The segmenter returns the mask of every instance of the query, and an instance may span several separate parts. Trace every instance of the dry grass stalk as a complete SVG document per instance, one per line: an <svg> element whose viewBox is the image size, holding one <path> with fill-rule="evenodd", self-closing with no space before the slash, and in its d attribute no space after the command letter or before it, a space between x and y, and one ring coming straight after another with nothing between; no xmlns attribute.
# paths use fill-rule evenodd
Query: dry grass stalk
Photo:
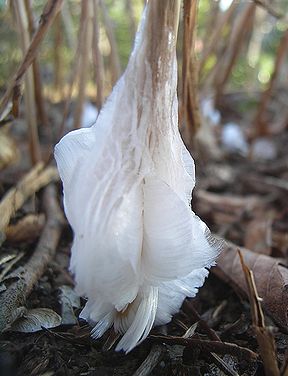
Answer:
<svg viewBox="0 0 288 376"><path fill-rule="evenodd" d="M129 22L129 26L132 43L133 43L135 34L136 34L137 29L134 12L133 7L131 0L126 0L125 3L125 10L126 10Z"/></svg>
<svg viewBox="0 0 288 376"><path fill-rule="evenodd" d="M67 41L67 44L70 50L74 51L76 47L76 41L75 36L73 32L74 29L73 22L69 6L69 2L65 1L63 4L63 6L59 15L60 15L62 20L65 33L65 37Z"/></svg>
<svg viewBox="0 0 288 376"><path fill-rule="evenodd" d="M46 110L45 105L44 96L43 98L42 82L39 63L36 56L32 65L33 69L34 87L34 94L36 106L38 122L39 122L45 126L48 126L48 119ZM25 7L28 20L30 40L36 29L31 4L31 0L25 0Z"/></svg>
<svg viewBox="0 0 288 376"><path fill-rule="evenodd" d="M280 373L277 362L275 341L273 336L269 330L265 325L264 315L262 310L261 303L261 299L258 295L253 273L244 262L244 258L239 250L238 252L248 289L248 295L251 309L252 321L256 335L257 340L259 347L260 353L263 363L266 376L280 376Z"/></svg>
<svg viewBox="0 0 288 376"><path fill-rule="evenodd" d="M191 144L197 131L198 131L201 125L201 118L199 109L198 88L198 64L194 50L195 44L196 22L198 1L184 0L184 23L183 46L183 55L182 78L182 103L180 115L180 118L182 118L186 128L186 138L188 143Z"/></svg>
<svg viewBox="0 0 288 376"><path fill-rule="evenodd" d="M41 160L41 152L38 133L35 102L34 81L33 72L30 66L27 70L25 78L25 89L24 94L25 112L25 116L27 120L29 139L29 143L30 157L33 164L35 164ZM24 56L29 46L30 42L30 37L28 19L23 0L16 0L12 3L16 21L16 22L20 39L22 52ZM18 109L18 103L16 100L17 104Z"/></svg>
<svg viewBox="0 0 288 376"><path fill-rule="evenodd" d="M13 97L14 108L17 104L20 96L20 87L23 80L24 75L32 63L38 51L38 49L42 41L46 34L56 15L59 11L61 7L63 0L48 0L46 4L42 13L38 28L33 37L29 47L26 52L22 62L18 68L14 76L10 81L10 84L7 89L0 103L0 117L5 110L11 97Z"/></svg>
<svg viewBox="0 0 288 376"><path fill-rule="evenodd" d="M4 196L0 202L0 232L4 232L12 217L28 198L40 189L50 183L59 179L58 173L56 167L47 167L45 170L43 163L38 163L35 167L26 174L15 187L11 188Z"/></svg>
<svg viewBox="0 0 288 376"><path fill-rule="evenodd" d="M239 4L237 0L233 0L231 4L224 14L219 18L215 28L212 33L209 34L207 40L209 41L207 45L207 47L206 48L204 43L204 48L199 64L199 74L200 76L202 72L208 57L213 53L217 47L218 43L217 42L219 39L225 25L228 23L236 8Z"/></svg>
<svg viewBox="0 0 288 376"><path fill-rule="evenodd" d="M99 2L102 12L105 29L110 46L111 50L110 56L111 60L111 75L112 85L114 85L120 76L121 74L121 67L115 35L113 27L113 25L110 18L104 1L103 0L99 0Z"/></svg>
<svg viewBox="0 0 288 376"><path fill-rule="evenodd" d="M44 211L46 215L46 223L40 239L32 256L26 264L22 267L18 267L12 274L15 278L14 280L0 296L0 332L7 328L8 328L19 315L27 297L37 281L41 276L49 263L54 257L57 245L60 238L63 222L63 215L59 206L55 187L52 185L46 187L43 196L43 201Z"/></svg>
<svg viewBox="0 0 288 376"><path fill-rule="evenodd" d="M80 58L80 65L81 69L79 73L79 79L78 94L74 116L74 124L73 128L80 128L84 102L85 98L86 85L88 76L89 68L89 54L92 44L92 3L87 0L82 0L81 5L80 33L79 36L79 45L81 49Z"/></svg>
<svg viewBox="0 0 288 376"><path fill-rule="evenodd" d="M93 0L93 37L92 54L95 70L95 78L97 89L96 101L97 109L100 110L103 104L104 100L104 63L103 58L100 51L99 44L99 32L100 30L98 13L99 15L99 0Z"/></svg>
<svg viewBox="0 0 288 376"><path fill-rule="evenodd" d="M60 96L63 96L63 79L61 67L61 61L60 52L61 46L63 42L62 25L62 21L61 14L58 14L55 19L54 38L54 52L53 56L54 62L54 87L57 92L58 92L62 91Z"/></svg>
<svg viewBox="0 0 288 376"><path fill-rule="evenodd" d="M287 51L288 45L288 28L284 33L281 39L277 50L275 64L274 69L268 84L267 89L263 92L257 112L255 117L254 122L256 129L256 133L255 137L259 136L263 136L268 134L268 126L267 122L265 118L266 112L267 107L273 91L274 86L278 76Z"/></svg>
<svg viewBox="0 0 288 376"><path fill-rule="evenodd" d="M236 20L235 25L232 30L231 35L229 42L229 47L226 51L224 57L224 62L223 59L215 73L215 79L216 103L219 103L225 86L227 83L233 68L241 50L241 47L246 37L253 26L253 20L255 12L256 7L255 3L251 2L243 5L243 9L241 13Z"/></svg>
<svg viewBox="0 0 288 376"><path fill-rule="evenodd" d="M278 19L281 19L285 17L285 15L275 10L267 1L263 0L252 0L256 3L255 4L261 7L266 10L269 14Z"/></svg>

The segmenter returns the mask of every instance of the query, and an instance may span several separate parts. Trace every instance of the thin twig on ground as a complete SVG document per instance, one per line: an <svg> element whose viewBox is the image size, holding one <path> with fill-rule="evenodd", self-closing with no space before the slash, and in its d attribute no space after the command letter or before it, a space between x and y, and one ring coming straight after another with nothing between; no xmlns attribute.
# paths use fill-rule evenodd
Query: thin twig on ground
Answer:
<svg viewBox="0 0 288 376"><path fill-rule="evenodd" d="M23 204L29 197L42 188L51 182L59 180L58 170L54 167L48 167L43 170L43 163L38 163L29 173L24 176L17 185L9 190L4 196L0 202L0 232L5 230L6 227L9 223L11 218L15 213Z"/></svg>
<svg viewBox="0 0 288 376"><path fill-rule="evenodd" d="M13 281L0 296L0 332L8 328L21 312L21 308L25 303L27 297L32 290L35 284L44 272L48 264L53 258L55 254L57 245L60 238L63 222L63 215L58 203L55 186L49 185L45 190L43 194L43 205L47 220L43 231L34 253L29 260L23 267L19 267L9 276L11 281Z"/></svg>
<svg viewBox="0 0 288 376"><path fill-rule="evenodd" d="M224 355L229 354L238 357L239 359L252 360L257 360L258 355L252 351L246 348L236 345L237 344L215 341L210 341L191 338L186 338L174 336L168 336L152 335L148 337L154 341L164 343L171 345L181 345L187 347L197 347L201 350Z"/></svg>

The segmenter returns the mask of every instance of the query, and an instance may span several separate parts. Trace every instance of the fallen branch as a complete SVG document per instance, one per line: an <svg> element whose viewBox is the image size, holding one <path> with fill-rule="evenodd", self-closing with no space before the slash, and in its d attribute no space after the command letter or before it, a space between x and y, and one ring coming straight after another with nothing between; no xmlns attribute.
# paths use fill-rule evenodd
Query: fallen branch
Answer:
<svg viewBox="0 0 288 376"><path fill-rule="evenodd" d="M28 198L40 189L45 186L51 182L57 181L59 177L56 167L48 167L43 170L44 166L43 163L38 163L28 174L24 176L16 186L12 188L5 194L0 203L0 232L5 231L6 227L9 223L11 218L15 213L23 204Z"/></svg>
<svg viewBox="0 0 288 376"><path fill-rule="evenodd" d="M63 216L57 200L56 191L54 185L49 185L45 190L43 196L43 205L47 220L43 231L34 253L29 260L23 267L19 267L11 274L5 279L8 281L14 280L0 296L0 331L8 329L12 322L16 320L22 312L21 308L25 303L27 297L35 284L41 276L49 263L54 257L56 249L61 233L63 221Z"/></svg>
<svg viewBox="0 0 288 376"><path fill-rule="evenodd" d="M217 341L210 341L191 338L186 338L174 336L168 336L152 335L148 337L155 342L165 343L171 345L181 345L187 347L196 347L205 352L211 352L224 355L229 354L237 357L240 359L244 359L249 361L253 360L257 360L258 356L257 354L250 350L232 343L221 342Z"/></svg>

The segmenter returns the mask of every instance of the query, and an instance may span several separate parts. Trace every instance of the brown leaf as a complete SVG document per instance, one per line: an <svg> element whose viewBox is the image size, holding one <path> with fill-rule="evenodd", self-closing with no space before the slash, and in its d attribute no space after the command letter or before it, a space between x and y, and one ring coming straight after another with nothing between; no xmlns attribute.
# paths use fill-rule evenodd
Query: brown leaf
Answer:
<svg viewBox="0 0 288 376"><path fill-rule="evenodd" d="M245 264L251 269L254 275L255 282L259 296L263 299L263 307L281 327L287 327L288 321L288 269L284 266L280 264L278 260L268 256L252 252L244 248L240 248L232 243L227 242L225 247L217 262L217 266L214 270L215 274L226 281L243 294L247 296L247 286L237 251L240 249L244 259Z"/></svg>
<svg viewBox="0 0 288 376"><path fill-rule="evenodd" d="M272 239L272 223L271 219L264 215L264 216L260 217L258 216L254 219L249 222L246 229L244 242L245 248L252 250L254 252L263 254L267 255L271 255Z"/></svg>

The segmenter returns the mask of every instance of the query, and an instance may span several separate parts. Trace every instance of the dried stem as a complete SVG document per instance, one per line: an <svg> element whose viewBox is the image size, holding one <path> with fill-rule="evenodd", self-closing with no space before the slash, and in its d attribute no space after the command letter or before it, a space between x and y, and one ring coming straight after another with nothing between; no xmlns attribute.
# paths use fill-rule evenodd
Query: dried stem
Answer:
<svg viewBox="0 0 288 376"><path fill-rule="evenodd" d="M202 72L208 57L213 53L217 47L218 43L217 42L219 39L224 27L230 19L239 3L238 2L237 0L233 0L231 4L227 10L225 12L219 19L216 25L215 30L213 30L212 35L210 33L209 37L207 47L204 48L199 64L199 74L200 76Z"/></svg>
<svg viewBox="0 0 288 376"><path fill-rule="evenodd" d="M257 134L254 136L260 136L267 135L268 131L268 125L266 119L265 120L266 111L273 89L281 68L288 46L288 28L284 33L281 39L277 50L275 63L274 70L272 74L266 90L263 92L254 122L256 129Z"/></svg>
<svg viewBox="0 0 288 376"><path fill-rule="evenodd" d="M11 218L27 199L37 191L51 182L59 180L57 169L53 167L49 167L43 170L43 163L38 163L30 172L23 177L17 185L9 190L4 196L0 202L0 232L5 231L6 227L9 223Z"/></svg>
<svg viewBox="0 0 288 376"><path fill-rule="evenodd" d="M92 49L93 55L93 59L95 70L95 77L97 89L96 104L99 111L103 105L104 99L104 65L103 58L100 51L99 46L99 19L98 15L99 11L99 0L94 0L93 3L93 44Z"/></svg>
<svg viewBox="0 0 288 376"><path fill-rule="evenodd" d="M229 47L225 54L225 58L219 66L215 74L216 101L216 103L219 103L225 86L228 81L234 65L241 50L241 46L245 38L253 25L253 19L255 12L256 7L255 3L248 3L243 5L244 8L236 21L231 33L231 37L229 43Z"/></svg>
<svg viewBox="0 0 288 376"><path fill-rule="evenodd" d="M134 12L132 2L131 4L131 0L125 0L125 8L127 12L127 14L129 21L129 26L131 38L133 44L134 37L136 33L137 28L136 25Z"/></svg>
<svg viewBox="0 0 288 376"><path fill-rule="evenodd" d="M285 17L285 15L279 12L274 10L272 7L267 1L263 0L252 0L256 3L255 4L261 7L266 10L269 14L278 19L281 19Z"/></svg>
<svg viewBox="0 0 288 376"><path fill-rule="evenodd" d="M111 51L110 58L111 56L111 73L112 85L114 85L116 81L117 81L121 74L121 66L115 36L113 25L110 18L105 4L103 0L99 0L99 3L102 11L104 24L108 40L109 40Z"/></svg>
<svg viewBox="0 0 288 376"><path fill-rule="evenodd" d="M17 313L21 312L19 308L23 306L27 297L35 284L41 276L49 263L53 259L61 233L63 221L63 216L57 200L56 190L54 186L50 184L45 190L43 196L43 204L46 217L46 224L36 248L31 258L23 267L19 267L13 272L14 280L0 296L0 331L9 328L13 321L17 319Z"/></svg>
<svg viewBox="0 0 288 376"><path fill-rule="evenodd" d="M33 164L35 164L41 160L41 152L38 134L36 112L35 103L34 86L34 82L33 73L30 67L27 71L25 79L25 89L24 96L25 110L25 114L27 121L29 136L29 141L30 157ZM28 48L30 41L30 35L29 30L28 19L25 8L24 1L22 0L16 0L12 3L16 21L16 22L21 43L21 47L23 55L24 56ZM16 115L18 115L18 98L16 98L17 105L14 106L14 111L17 107Z"/></svg>
<svg viewBox="0 0 288 376"><path fill-rule="evenodd" d="M2 99L0 103L0 118L5 110L12 95L14 99L14 108L18 102L20 94L20 88L24 75L29 67L32 63L38 51L39 46L46 34L50 26L61 7L63 0L48 0L46 4L42 13L39 25L37 30L33 37L28 49L26 52L22 62L18 68L15 74Z"/></svg>
<svg viewBox="0 0 288 376"><path fill-rule="evenodd" d="M195 52L195 39L196 27L197 9L198 1L184 0L184 23L183 46L183 56L182 79L182 103L180 115L184 122L186 127L187 133L186 137L189 144L193 142L194 137L201 125L201 118L199 109L198 88L198 64Z"/></svg>
<svg viewBox="0 0 288 376"><path fill-rule="evenodd" d="M80 56L81 64L80 62L81 71L79 75L79 85L78 96L74 116L74 128L81 128L81 120L83 111L83 107L85 99L85 94L89 68L89 53L91 48L92 42L92 22L91 18L92 16L91 7L88 6L93 4L87 0L82 0L81 5L80 33L79 34L79 44L81 47L81 52Z"/></svg>
<svg viewBox="0 0 288 376"><path fill-rule="evenodd" d="M61 92L61 98L63 95L63 79L61 67L61 59L60 55L61 47L63 41L62 21L61 14L58 14L55 19L54 40L54 52L53 56L54 60L54 87L57 92Z"/></svg>
<svg viewBox="0 0 288 376"><path fill-rule="evenodd" d="M42 86L42 82L39 63L36 56L32 65L33 69L34 87L34 94L38 121L45 126L48 126L48 120L43 94ZM35 26L32 9L31 4L31 0L25 0L25 7L28 19L30 38L34 34L35 30Z"/></svg>

